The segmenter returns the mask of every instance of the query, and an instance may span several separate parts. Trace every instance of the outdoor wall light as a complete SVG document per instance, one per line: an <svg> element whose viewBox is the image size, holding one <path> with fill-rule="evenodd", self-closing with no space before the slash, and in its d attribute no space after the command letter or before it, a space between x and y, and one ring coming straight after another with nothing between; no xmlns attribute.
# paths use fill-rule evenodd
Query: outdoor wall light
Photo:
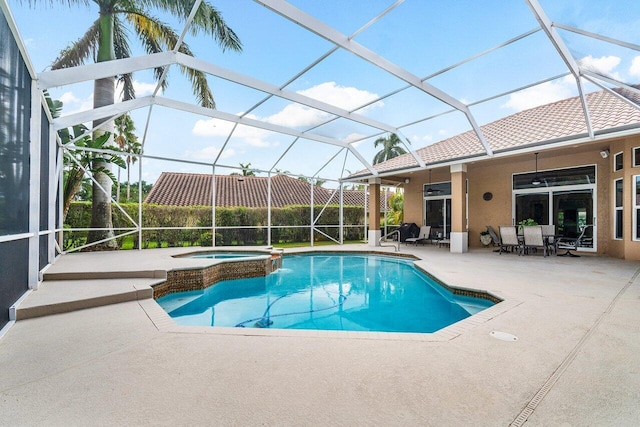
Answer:
<svg viewBox="0 0 640 427"><path fill-rule="evenodd" d="M603 159L604 159L608 158L610 154L610 150L609 149L605 149L601 151L600 150L600 154Z"/></svg>
<svg viewBox="0 0 640 427"><path fill-rule="evenodd" d="M405 184L409 184L410 180L409 178L405 178L404 181Z"/></svg>

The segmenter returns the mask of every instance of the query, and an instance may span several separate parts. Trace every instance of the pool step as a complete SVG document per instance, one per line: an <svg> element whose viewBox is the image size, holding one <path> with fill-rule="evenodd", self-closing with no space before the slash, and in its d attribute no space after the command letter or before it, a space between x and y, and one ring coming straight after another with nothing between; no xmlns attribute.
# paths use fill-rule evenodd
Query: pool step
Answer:
<svg viewBox="0 0 640 427"><path fill-rule="evenodd" d="M82 280L110 279L133 278L143 278L166 279L167 275L166 270L140 270L138 271L72 271L53 273L45 272L43 276L43 281Z"/></svg>
<svg viewBox="0 0 640 427"><path fill-rule="evenodd" d="M14 309L15 320L19 320L69 312L84 309L131 301L153 298L153 290L151 286L165 280L157 278L130 278L67 280L47 280L42 283L37 290L31 291Z"/></svg>

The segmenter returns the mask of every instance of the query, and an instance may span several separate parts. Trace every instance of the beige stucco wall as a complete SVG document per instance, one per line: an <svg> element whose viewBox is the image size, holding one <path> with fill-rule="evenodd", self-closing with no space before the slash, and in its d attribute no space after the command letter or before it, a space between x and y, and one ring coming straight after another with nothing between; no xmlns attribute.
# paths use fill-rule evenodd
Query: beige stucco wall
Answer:
<svg viewBox="0 0 640 427"><path fill-rule="evenodd" d="M617 140L611 144L610 149L611 154L608 160L610 171L608 183L609 189L609 202L611 212L610 215L613 219L614 193L614 179L623 178L623 214L624 218L623 231L624 239L620 240L613 239L613 220L610 221L608 235L611 237L609 253L613 256L635 260L640 260L640 241L633 241L634 232L633 227L633 215L635 200L634 175L640 175L640 167L633 167L633 147L640 147L640 137L636 136ZM614 171L613 164L615 156L618 152L623 152L624 160L623 169L619 171Z"/></svg>
<svg viewBox="0 0 640 427"><path fill-rule="evenodd" d="M544 170L589 165L596 165L597 177L595 222L597 235L597 253L622 258L640 260L640 242L632 240L633 204L635 193L632 185L634 174L640 174L640 167L632 167L633 147L640 147L640 135L621 139L566 147L552 150L540 151L538 159L538 170ZM535 168L535 156L531 153L506 157L499 157L467 164L468 194L468 219L469 246L480 247L479 234L488 224L498 231L498 226L512 224L512 175L516 173L533 172ZM414 222L420 226L423 222L423 185L429 183L429 172L420 170L409 175L410 183L405 185L404 222ZM613 240L613 178L624 177L624 240ZM431 182L449 181L451 177L449 166L433 169ZM614 173L612 166L614 155L620 151L624 152L624 170ZM609 158L603 159L599 152L608 147L611 153ZM493 197L490 201L483 200L483 195L486 191L492 193Z"/></svg>

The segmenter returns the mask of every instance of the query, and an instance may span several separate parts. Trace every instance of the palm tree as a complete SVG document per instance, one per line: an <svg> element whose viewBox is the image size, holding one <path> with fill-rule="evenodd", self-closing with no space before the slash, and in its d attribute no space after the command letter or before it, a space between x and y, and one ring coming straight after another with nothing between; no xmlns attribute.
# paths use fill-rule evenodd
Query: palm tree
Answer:
<svg viewBox="0 0 640 427"><path fill-rule="evenodd" d="M374 143L374 148L376 148L380 145L382 145L382 150L378 152L375 156L373 160L373 164L381 163L382 162L396 157L407 153L405 149L401 145L401 141L396 134L392 134L385 138L382 137L377 139Z"/></svg>
<svg viewBox="0 0 640 427"><path fill-rule="evenodd" d="M63 181L63 209L62 222L66 219L71 203L88 181L85 175L85 169L94 175L101 172L110 173L94 169L96 154L84 150L84 148L99 149L104 148L110 135L105 133L94 139L90 136L87 127L82 124L59 130L58 134L62 144L68 146L64 151L64 163L65 167ZM59 117L64 104L58 100L52 100L49 94L46 90L44 94L50 112L53 118ZM105 154L100 157L103 164L113 164L124 166L122 159L118 155ZM68 144L73 140L73 144Z"/></svg>
<svg viewBox="0 0 640 427"><path fill-rule="evenodd" d="M178 33L166 24L150 14L149 8L154 8L185 20L190 16L192 1L178 0L56 0L63 4L84 6L97 5L99 12L98 18L81 38L64 49L52 65L52 69L68 68L83 64L87 59L94 58L96 62L102 62L130 57L131 53L128 36L131 28L149 54L174 49L179 39ZM110 170L109 165L101 163L99 156L92 165L97 172L94 177L106 191L105 193L94 183L91 227L99 229L88 234L88 243L108 239L113 237L110 197L112 182L108 174L100 172ZM227 26L218 10L204 0L195 14L190 30L193 35L203 33L213 38L222 49L241 50L241 44L236 34ZM132 74L126 74L117 76L94 80L94 109L113 104L115 100L115 84L116 78L123 88L123 99L127 100L135 97ZM181 71L188 76L198 102L204 107L215 108L215 103L204 73L181 66ZM113 120L103 119L93 122L94 128L106 122L95 134L94 139L105 133L113 134ZM178 49L182 54L193 55L186 43L181 43ZM112 249L116 247L115 239L99 244L103 248ZM164 68L158 68L153 71L157 79L163 74ZM27 0L33 5L43 3L37 0ZM106 146L114 145L111 137ZM162 80L163 89L167 86L166 80Z"/></svg>
<svg viewBox="0 0 640 427"><path fill-rule="evenodd" d="M242 169L242 175L245 176L255 176L255 172L251 170L250 169L251 163L243 164L244 163L239 163Z"/></svg>
<svg viewBox="0 0 640 427"><path fill-rule="evenodd" d="M393 225L399 225L403 222L404 200L404 194L400 193L395 193L389 198L388 202L391 208L391 210L386 214L387 219L387 223Z"/></svg>
<svg viewBox="0 0 640 427"><path fill-rule="evenodd" d="M126 202L129 202L130 196L130 167L137 159L136 155L141 153L142 145L138 142L138 138L134 133L136 129L133 120L129 114L125 114L115 119L116 133L116 140L117 144L121 150L128 153L125 159L127 172L127 189ZM120 170L118 170L118 183L116 200L120 202Z"/></svg>

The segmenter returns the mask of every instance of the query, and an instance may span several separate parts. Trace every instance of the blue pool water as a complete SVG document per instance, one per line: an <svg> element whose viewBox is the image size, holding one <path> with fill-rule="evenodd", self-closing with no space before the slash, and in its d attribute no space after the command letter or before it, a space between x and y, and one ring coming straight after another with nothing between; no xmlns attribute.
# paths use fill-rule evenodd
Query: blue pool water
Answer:
<svg viewBox="0 0 640 427"><path fill-rule="evenodd" d="M414 267L411 261L395 257L348 254L313 254L284 257L282 268L266 277L232 280L220 282L204 290L171 294L156 300L178 324L235 327L263 327L283 329L302 329L428 333L436 331L493 305L489 300L455 295L439 285Z"/></svg>
<svg viewBox="0 0 640 427"><path fill-rule="evenodd" d="M258 256L263 255L268 255L268 253L262 252L232 252L211 252L192 254L188 255L189 258L219 259L242 258Z"/></svg>

